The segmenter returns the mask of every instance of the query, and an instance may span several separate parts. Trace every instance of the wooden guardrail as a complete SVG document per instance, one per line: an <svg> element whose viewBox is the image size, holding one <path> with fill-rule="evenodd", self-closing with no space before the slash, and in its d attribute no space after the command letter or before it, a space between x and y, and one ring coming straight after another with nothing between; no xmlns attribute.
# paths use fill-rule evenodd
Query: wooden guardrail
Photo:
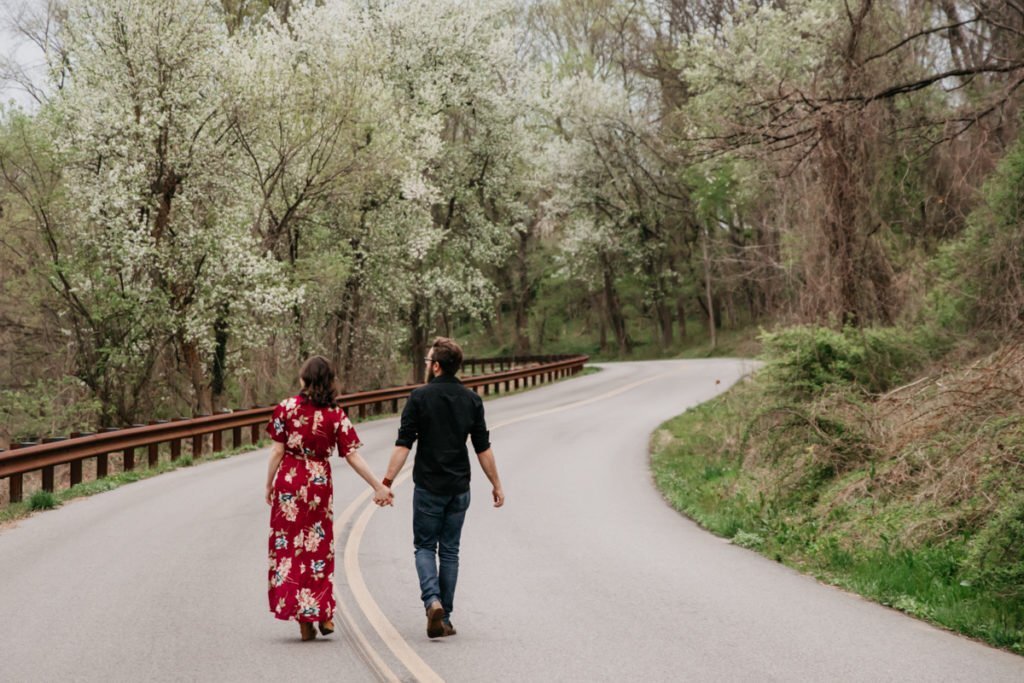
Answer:
<svg viewBox="0 0 1024 683"><path fill-rule="evenodd" d="M23 478L26 473L42 471L42 490L54 491L56 465L70 464L70 486L83 482L83 460L96 458L96 478L108 476L110 454L121 453L124 471L134 470L136 449L145 449L149 467L158 466L161 444L169 444L171 461L181 458L183 442L191 441L191 458L202 457L205 437L212 434L212 452L223 450L223 433L231 431L233 448L243 445L243 431L248 429L250 444L256 443L275 406L262 406L223 412L216 415L156 422L148 425L135 425L125 428L111 428L94 434L72 434L70 438L49 438L40 443L23 442L6 451L0 450L0 479L9 478L10 503L20 501L23 496ZM526 356L517 358L469 359L464 364L468 369L525 365L517 368L462 378L463 384L484 395L505 393L512 390L577 374L588 360L588 356ZM368 414L398 413L400 401L420 385L403 386L341 395L338 401L352 417L366 418Z"/></svg>

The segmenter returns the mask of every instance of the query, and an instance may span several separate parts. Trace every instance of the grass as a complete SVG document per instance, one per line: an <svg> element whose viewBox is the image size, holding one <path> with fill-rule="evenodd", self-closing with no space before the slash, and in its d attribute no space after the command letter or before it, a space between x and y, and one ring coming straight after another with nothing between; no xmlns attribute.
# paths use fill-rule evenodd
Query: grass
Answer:
<svg viewBox="0 0 1024 683"><path fill-rule="evenodd" d="M51 509L57 506L59 503L56 497L53 493L45 491L37 491L29 498L28 505L31 510Z"/></svg>
<svg viewBox="0 0 1024 683"><path fill-rule="evenodd" d="M774 417L770 408L777 399L768 385L757 378L742 382L727 393L664 423L651 438L651 467L657 484L668 503L713 533L825 581L934 624L1024 655L1024 592L1019 585L991 585L971 579L971 550L996 520L1013 518L1006 513L1020 484L1019 463L991 458L977 444L993 427L993 420L952 422L945 427L906 437L889 416L899 414L888 405L885 419L873 415L871 402L858 404L857 410L868 416L860 423L849 417L845 403L823 399L817 407L845 429L841 445L847 448L854 435L866 434L867 447L837 464L838 450L826 446L816 431ZM1018 423L1011 419L1002 421L994 453L1013 453ZM991 499L1003 507L992 510L976 507ZM953 459L968 453L976 462L964 464ZM881 445L895 444L888 452Z"/></svg>

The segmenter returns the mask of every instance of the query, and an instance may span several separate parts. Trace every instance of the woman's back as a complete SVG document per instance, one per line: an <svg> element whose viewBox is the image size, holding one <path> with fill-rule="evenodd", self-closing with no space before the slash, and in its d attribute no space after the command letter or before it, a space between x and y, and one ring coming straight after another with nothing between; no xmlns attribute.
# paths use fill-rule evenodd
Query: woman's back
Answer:
<svg viewBox="0 0 1024 683"><path fill-rule="evenodd" d="M360 445L351 423L340 407L319 406L302 393L283 401L276 407L268 429L271 437L285 443L286 454L301 458L325 459L329 457L336 446L340 448L342 456L346 456Z"/></svg>

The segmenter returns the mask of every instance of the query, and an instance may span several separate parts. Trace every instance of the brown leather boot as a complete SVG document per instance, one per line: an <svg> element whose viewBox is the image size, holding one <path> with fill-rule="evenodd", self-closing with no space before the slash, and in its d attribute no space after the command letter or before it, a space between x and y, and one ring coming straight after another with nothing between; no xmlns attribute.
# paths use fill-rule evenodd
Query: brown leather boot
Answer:
<svg viewBox="0 0 1024 683"><path fill-rule="evenodd" d="M457 631L453 625L450 621L443 621L442 624L444 630L443 635L444 637L456 635Z"/></svg>
<svg viewBox="0 0 1024 683"><path fill-rule="evenodd" d="M328 620L319 622L319 630L321 635L325 636L330 634L334 632L334 625L333 620Z"/></svg>
<svg viewBox="0 0 1024 683"><path fill-rule="evenodd" d="M444 610L439 601L435 600L431 604L427 610L427 634L429 638L437 638L444 636L443 618L445 614Z"/></svg>
<svg viewBox="0 0 1024 683"><path fill-rule="evenodd" d="M316 631L313 624L310 622L300 622L300 632L302 641L307 641L315 639L316 635Z"/></svg>

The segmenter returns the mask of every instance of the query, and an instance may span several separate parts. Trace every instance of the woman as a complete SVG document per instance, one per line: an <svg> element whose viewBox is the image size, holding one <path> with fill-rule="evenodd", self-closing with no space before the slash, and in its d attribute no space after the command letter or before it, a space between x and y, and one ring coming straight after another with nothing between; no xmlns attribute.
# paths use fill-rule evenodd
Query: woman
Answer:
<svg viewBox="0 0 1024 683"><path fill-rule="evenodd" d="M329 362L321 356L314 356L305 362L300 372L301 392L277 405L266 430L274 441L268 469L266 500L271 507L269 550L269 607L277 619L298 621L303 642L315 638L314 622L318 622L320 633L326 635L334 630L332 618L335 610L334 581L333 488L328 458L334 449L375 490L374 501L381 506L393 501L390 491L380 483L356 450L362 445L349 419L336 402L335 375Z"/></svg>

